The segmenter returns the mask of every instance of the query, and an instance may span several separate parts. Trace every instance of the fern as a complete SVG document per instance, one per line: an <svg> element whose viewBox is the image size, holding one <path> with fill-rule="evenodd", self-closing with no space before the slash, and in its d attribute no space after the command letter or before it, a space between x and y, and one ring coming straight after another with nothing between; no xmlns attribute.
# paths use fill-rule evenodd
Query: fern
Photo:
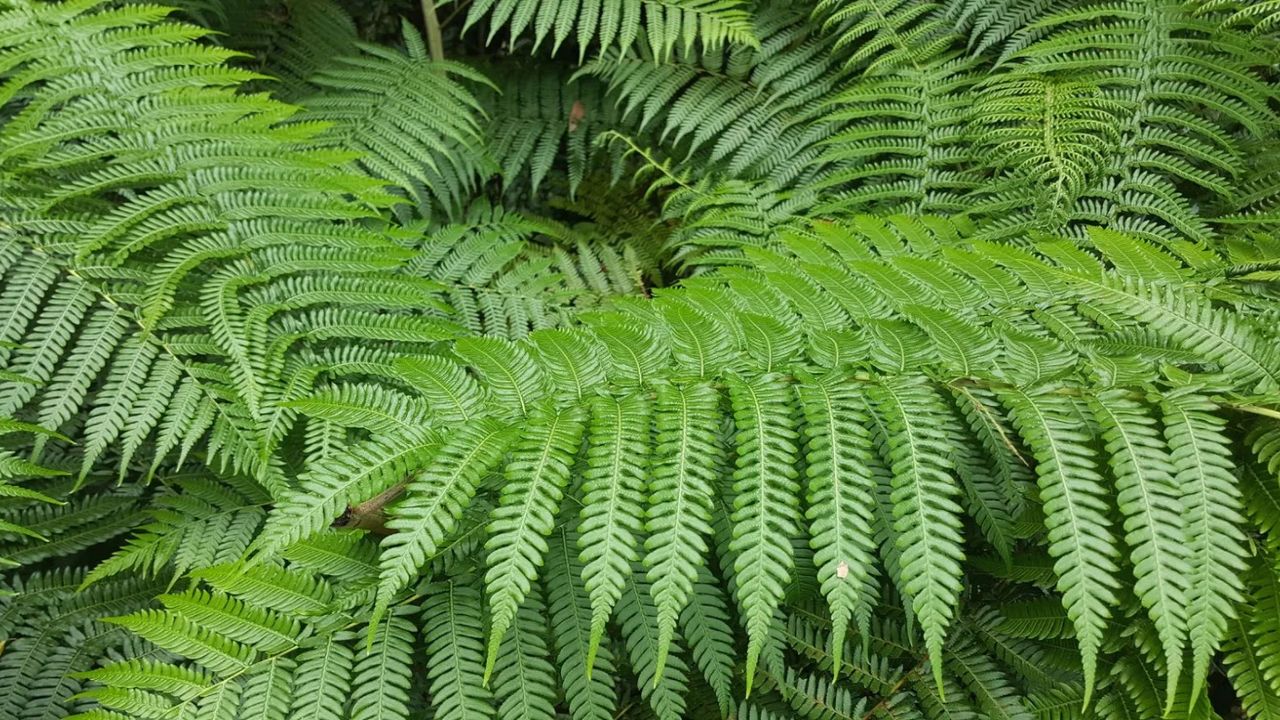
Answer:
<svg viewBox="0 0 1280 720"><path fill-rule="evenodd" d="M330 1L185 0L175 9L101 1L0 0L0 558L0 716L55 718L627 718L1210 718L1226 714L1228 685L1250 718L1277 714L1276 562L1280 523L1275 212L1274 30L1269 3L825 0L821 2L490 0L466 4L367 2L352 16Z"/></svg>
<svg viewBox="0 0 1280 720"><path fill-rule="evenodd" d="M391 182L422 203L434 201L455 213L485 170L479 148L481 122L479 102L459 80L486 83L484 77L464 65L430 61L417 31L406 26L407 55L376 46L363 46L361 55L340 59L309 79L319 92L302 101L312 119L333 124L328 136L337 147L358 151L367 173Z"/></svg>
<svg viewBox="0 0 1280 720"><path fill-rule="evenodd" d="M610 52L582 69L604 81L609 95L621 110L621 119L634 123L635 133L655 135L688 164L694 159L710 173L722 168L727 176L787 183L811 173L820 153L819 141L829 132L829 118L818 112L820 100L830 97L843 75L818 40L807 37L804 18L797 9L780 2L775 8L763 10L757 20L759 47L744 45L704 49L697 53L678 52L668 62L647 53Z"/></svg>
<svg viewBox="0 0 1280 720"><path fill-rule="evenodd" d="M1102 85L1105 96L1124 107L1118 143L1102 170L1102 176L1072 210L1073 219L1096 222L1174 245L1181 241L1204 242L1214 235L1181 187L1194 186L1211 196L1230 196L1229 180L1241 172L1239 143L1231 136L1236 127L1254 133L1273 121L1263 99L1269 94L1251 68L1260 60L1248 41L1214 24L1184 16L1176 3L1119 3L1062 10L1039 21L1048 34L1025 48L1015 46L1008 56L1019 63L1013 74L1026 73L1083 76ZM1087 33L1090 45L1102 44L1107 50L1091 54L1079 42ZM1200 110L1213 107L1211 116Z"/></svg>
<svg viewBox="0 0 1280 720"><path fill-rule="evenodd" d="M729 43L749 44L754 42L749 14L740 0L624 0L618 4L601 3L597 0L542 0L521 5L511 0L481 0L470 7L466 23L467 27L488 15L490 28L487 38L491 41L498 28L508 26L511 35L519 37L527 28L532 31L535 47L551 37L553 54L571 35L578 45L580 57L592 43L605 48L616 46L626 50L636 43L642 29L655 56L665 57L677 46L687 48L696 41L712 48Z"/></svg>

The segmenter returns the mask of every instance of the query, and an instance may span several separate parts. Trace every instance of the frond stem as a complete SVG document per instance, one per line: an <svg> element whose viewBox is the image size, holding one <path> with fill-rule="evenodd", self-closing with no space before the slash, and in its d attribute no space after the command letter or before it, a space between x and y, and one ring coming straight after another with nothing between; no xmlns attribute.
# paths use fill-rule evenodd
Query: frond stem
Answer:
<svg viewBox="0 0 1280 720"><path fill-rule="evenodd" d="M441 62L444 58L441 25L437 12L434 0L421 0L421 6L426 30L427 40L430 56L433 62Z"/></svg>

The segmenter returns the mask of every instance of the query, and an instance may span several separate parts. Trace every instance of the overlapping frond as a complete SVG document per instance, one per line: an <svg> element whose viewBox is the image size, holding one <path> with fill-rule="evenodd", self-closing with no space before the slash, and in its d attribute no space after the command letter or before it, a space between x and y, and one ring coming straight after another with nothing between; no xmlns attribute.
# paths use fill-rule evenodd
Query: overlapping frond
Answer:
<svg viewBox="0 0 1280 720"><path fill-rule="evenodd" d="M430 60L416 31L406 25L407 53L371 45L360 45L361 54L335 60L308 80L318 91L301 101L311 119L332 124L326 135L335 146L360 153L358 161L371 176L387 180L423 204L434 202L457 214L487 170L481 143L483 117L480 103L463 82L488 83L484 76L464 64Z"/></svg>
<svg viewBox="0 0 1280 720"><path fill-rule="evenodd" d="M1235 192L1231 182L1245 170L1242 136L1264 137L1275 124L1275 117L1267 102L1273 91L1261 80L1255 68L1265 63L1263 52L1244 34L1186 13L1180 2L1142 2L1089 3L1052 13L1024 32L1024 41L1012 43L1007 53L1011 76L1046 75L1098 84L1109 101L1120 109L1117 141L1100 169L1100 176L1067 212L1073 222L1100 224L1177 246L1187 240L1201 244L1213 237L1214 231L1196 208L1197 198L1231 198Z"/></svg>

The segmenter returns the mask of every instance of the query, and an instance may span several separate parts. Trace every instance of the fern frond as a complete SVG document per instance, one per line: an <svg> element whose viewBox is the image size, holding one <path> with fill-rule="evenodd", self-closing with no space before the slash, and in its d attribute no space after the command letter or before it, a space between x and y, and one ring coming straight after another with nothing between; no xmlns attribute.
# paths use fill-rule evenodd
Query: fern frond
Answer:
<svg viewBox="0 0 1280 720"><path fill-rule="evenodd" d="M929 61L949 46L952 40L951 30L940 15L938 5L932 2L914 3L901 0L825 0L818 5L816 12L824 16L824 26L836 33L835 48L856 47L847 61L851 66L865 66L867 74L883 74L907 66L919 66Z"/></svg>
<svg viewBox="0 0 1280 720"><path fill-rule="evenodd" d="M518 720L522 718L550 718L555 716L554 704L556 699L553 667L549 660L548 648L544 635L547 624L545 607L539 593L535 591L528 596L517 613L511 632L504 638L498 663L495 668L494 681L495 698L499 700L498 717L504 720Z"/></svg>
<svg viewBox="0 0 1280 720"><path fill-rule="evenodd" d="M1194 192L1209 197L1231 198L1230 180L1244 171L1238 129L1257 137L1275 120L1265 101L1270 94L1252 68L1263 63L1248 39L1207 19L1189 17L1176 2L1145 3L1127 2L1067 7L1040 20L1005 55L1014 62L1013 76L1031 74L1084 79L1102 86L1104 96L1122 108L1119 140L1100 169L1101 175L1068 213L1073 222L1100 224L1165 243L1175 250L1188 240L1203 244L1214 233L1195 207Z"/></svg>
<svg viewBox="0 0 1280 720"><path fill-rule="evenodd" d="M649 477L650 496L644 562L657 614L658 639L656 645L655 676L661 677L667 654L676 631L678 617L690 600L701 559L708 550L707 538L711 533L711 513L715 482L714 470L723 454L717 434L721 419L718 396L711 387L704 385L659 386L655 405L656 453L660 459L654 466Z"/></svg>
<svg viewBox="0 0 1280 720"><path fill-rule="evenodd" d="M1087 699L1095 683L1097 658L1119 586L1116 580L1118 551L1108 518L1109 512L1098 466L1089 447L1090 435L1077 429L1076 406L1070 399L1045 393L1038 395L1023 394L1003 398L1013 412L1013 420L1035 456L1050 543L1049 551L1056 559L1054 569L1065 607L1071 615L1083 662Z"/></svg>
<svg viewBox="0 0 1280 720"><path fill-rule="evenodd" d="M507 482L489 527L490 540L485 544L489 552L485 583L490 606L490 628L484 676L486 683L494 667L502 641L528 592L547 551L546 538L554 527L553 520L569 479L573 454L577 450L585 429L585 414L576 408L561 411L543 410L536 414L524 437L512 451L512 457L504 471Z"/></svg>
<svg viewBox="0 0 1280 720"><path fill-rule="evenodd" d="M511 0L481 0L470 7L464 30L488 15L489 29L487 40L491 42L499 27L508 26L512 36L520 36L527 28L533 32L535 49L546 39L554 36L552 51L553 55L572 32L581 57L593 43L604 49L615 47L627 50L641 38L657 58L666 58L677 46L687 49L697 42L713 49L726 44L754 44L751 16L742 0L622 0L616 3L602 3L597 0L539 0L522 4Z"/></svg>
<svg viewBox="0 0 1280 720"><path fill-rule="evenodd" d="M687 686L687 666L678 653L668 653L663 676L656 675L657 641L656 609L652 601L650 590L637 572L628 576L618 608L619 621L632 667L635 671L641 692L659 720L677 720L684 716L686 705L684 696Z"/></svg>
<svg viewBox="0 0 1280 720"><path fill-rule="evenodd" d="M578 530L583 566L583 582L592 603L592 625L586 665L590 668L605 631L605 624L622 593L625 581L639 557L636 548L642 513L641 504L647 470L645 466L649 447L649 407L645 398L635 394L619 399L599 397L592 400L590 425L587 435L586 468L583 473L583 508Z"/></svg>
<svg viewBox="0 0 1280 720"><path fill-rule="evenodd" d="M614 717L617 703L614 675L615 666L612 652L608 643L597 647L589 673L587 659L591 641L592 610L590 601L582 581L582 566L578 557L577 536L561 528L552 533L544 578L548 597L548 607L561 683L571 715L576 720L608 720Z"/></svg>
<svg viewBox="0 0 1280 720"><path fill-rule="evenodd" d="M409 616L412 609L407 606L375 629L367 625L364 633L377 633L356 646L366 649L357 653L352 675L351 720L407 720L411 699L413 643L418 631Z"/></svg>
<svg viewBox="0 0 1280 720"><path fill-rule="evenodd" d="M390 604L395 594L406 585L427 559L434 557L444 542L450 538L483 477L498 464L513 438L508 428L491 420L483 420L460 427L441 445L428 464L407 481L405 499L393 507L386 527L397 531L385 540L379 562L381 579L378 592L379 609L375 617Z"/></svg>
<svg viewBox="0 0 1280 720"><path fill-rule="evenodd" d="M1168 449L1154 420L1139 401L1132 400L1122 391L1109 391L1090 399L1090 405L1097 420L1118 490L1116 501L1124 520L1125 541L1132 551L1131 557L1137 581L1134 591L1147 609L1159 635L1165 654L1169 702L1172 702L1181 673L1181 665L1188 635L1188 563L1185 543L1189 534L1184 525L1184 507L1173 476L1174 465Z"/></svg>
<svg viewBox="0 0 1280 720"><path fill-rule="evenodd" d="M1164 433L1174 467L1178 469L1173 478L1175 487L1181 489L1189 575L1187 579L1187 619L1193 659L1191 696L1199 696L1201 680L1207 673L1211 659L1227 633L1227 624L1235 615L1235 608L1242 599L1241 573L1246 569L1245 539L1239 529L1242 524L1241 495L1233 473L1233 464L1223 421L1212 415L1206 399L1191 390L1161 398L1161 407L1164 413Z"/></svg>
<svg viewBox="0 0 1280 720"><path fill-rule="evenodd" d="M473 588L459 582L449 582L433 587L425 598L423 624L425 631L429 688L433 706L439 717L448 720L473 720L493 717L492 696L482 683L484 656L484 644L480 612L482 595Z"/></svg>
<svg viewBox="0 0 1280 720"><path fill-rule="evenodd" d="M341 515L348 506L383 491L412 472L424 467L439 449L440 443L433 433L419 429L371 440L349 453L329 458L300 477L298 489L292 491L279 502L251 548L260 558L275 555L292 543L318 533Z"/></svg>
<svg viewBox="0 0 1280 720"><path fill-rule="evenodd" d="M738 456L734 476L734 536L729 548L737 555L734 565L738 601L742 608L749 639L746 667L747 691L749 695L755 670L794 564L793 551L788 538L798 533L800 521L798 506L799 485L796 481L797 438L792 426L793 407L787 387L777 377L766 376L754 381L730 380L730 390L737 433Z"/></svg>
<svg viewBox="0 0 1280 720"><path fill-rule="evenodd" d="M841 387L829 378L800 389L800 398L807 425L807 465L810 532L818 578L830 607L833 639L845 638L851 619L862 636L869 632L870 615L876 599L868 594L868 579L876 575L874 538L872 534L870 504L875 477L868 468L872 446L867 432L866 401L855 388ZM833 665L838 672L842 662L843 642L833 642Z"/></svg>
<svg viewBox="0 0 1280 720"><path fill-rule="evenodd" d="M868 395L875 412L882 415L887 436L882 440L890 450L884 459L892 474L893 527L901 557L902 590L910 600L914 614L921 624L937 684L942 684L942 645L962 585L960 564L963 560L960 515L946 452L946 435L941 429L920 422L925 416L940 420L947 415L936 392L927 383L899 381L870 386Z"/></svg>
<svg viewBox="0 0 1280 720"><path fill-rule="evenodd" d="M481 105L461 81L488 83L484 76L459 63L435 61L412 51L412 42L408 54L363 44L361 55L337 59L308 80L320 90L302 101L312 119L332 124L328 136L335 147L359 151L365 172L394 184L422 202L433 200L455 213L474 189L485 167L479 145L482 134Z"/></svg>

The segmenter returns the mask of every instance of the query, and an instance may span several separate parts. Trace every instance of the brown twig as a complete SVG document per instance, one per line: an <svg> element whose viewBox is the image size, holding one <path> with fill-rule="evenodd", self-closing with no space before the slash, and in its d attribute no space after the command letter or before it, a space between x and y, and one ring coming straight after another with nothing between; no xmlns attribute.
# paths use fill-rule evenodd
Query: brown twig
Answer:
<svg viewBox="0 0 1280 720"><path fill-rule="evenodd" d="M386 527L385 508L403 493L410 478L406 478L369 499L356 505L348 507L347 511L334 523L335 527L354 529L365 529L379 535L389 535L392 531Z"/></svg>

